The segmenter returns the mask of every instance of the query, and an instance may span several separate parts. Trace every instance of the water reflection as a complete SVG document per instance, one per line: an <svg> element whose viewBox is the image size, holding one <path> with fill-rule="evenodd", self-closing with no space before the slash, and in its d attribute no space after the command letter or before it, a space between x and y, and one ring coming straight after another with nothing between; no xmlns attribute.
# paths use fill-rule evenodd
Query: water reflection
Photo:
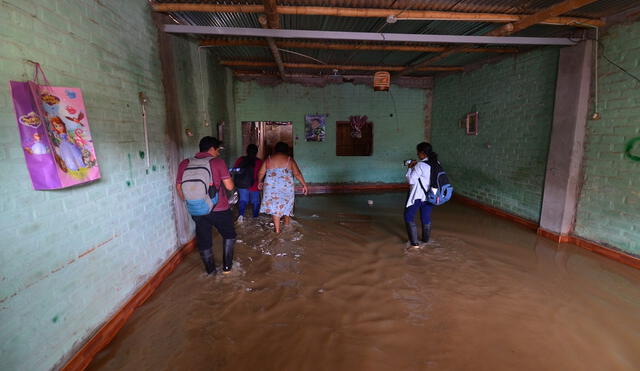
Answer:
<svg viewBox="0 0 640 371"><path fill-rule="evenodd" d="M433 210L433 240L419 249L407 249L401 214L404 194L318 196L297 199L296 222L275 236L267 218L247 219L240 227L233 275L212 278L203 275L197 254L193 254L167 279L147 303L138 310L111 345L96 358L90 369L281 370L442 370L551 369L566 370L634 370L640 368L640 304L640 272L576 247L555 244L517 225L453 202Z"/></svg>

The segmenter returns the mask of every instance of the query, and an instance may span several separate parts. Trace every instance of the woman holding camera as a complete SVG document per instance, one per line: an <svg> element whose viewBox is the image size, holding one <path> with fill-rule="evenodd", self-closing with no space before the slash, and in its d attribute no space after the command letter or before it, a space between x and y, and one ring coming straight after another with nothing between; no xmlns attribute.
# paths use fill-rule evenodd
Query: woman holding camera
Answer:
<svg viewBox="0 0 640 371"><path fill-rule="evenodd" d="M406 174L406 178L410 186L408 198L405 207L404 217L410 245L413 247L419 247L417 226L415 222L415 215L420 210L422 229L422 241L426 243L429 241L431 229L431 217L432 205L427 202L427 193L430 187L431 169L431 164L437 163L437 155L433 150L431 144L423 142L418 144L416 148L417 152L418 160L412 160L407 164L408 170Z"/></svg>

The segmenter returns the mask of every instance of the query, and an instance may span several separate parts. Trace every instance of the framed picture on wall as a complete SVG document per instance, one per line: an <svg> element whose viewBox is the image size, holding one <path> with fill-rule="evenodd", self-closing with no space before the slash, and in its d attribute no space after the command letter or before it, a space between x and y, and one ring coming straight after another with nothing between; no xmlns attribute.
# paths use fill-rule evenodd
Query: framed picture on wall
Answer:
<svg viewBox="0 0 640 371"><path fill-rule="evenodd" d="M305 138L307 142L321 142L325 141L326 125L326 115L314 114L316 115L305 115Z"/></svg>
<svg viewBox="0 0 640 371"><path fill-rule="evenodd" d="M466 134L469 135L478 135L478 127L479 117L478 112L474 112L472 113L468 113L466 117Z"/></svg>

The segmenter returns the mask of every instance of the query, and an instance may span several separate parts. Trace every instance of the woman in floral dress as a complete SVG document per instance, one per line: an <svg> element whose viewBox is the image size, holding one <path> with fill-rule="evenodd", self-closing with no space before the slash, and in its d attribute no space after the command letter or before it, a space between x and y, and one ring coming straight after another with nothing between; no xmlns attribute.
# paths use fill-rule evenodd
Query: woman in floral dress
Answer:
<svg viewBox="0 0 640 371"><path fill-rule="evenodd" d="M267 158L263 164L258 175L259 183L258 188L263 190L262 205L261 203L260 212L272 215L276 233L280 233L280 220L284 215L284 224L289 226L294 204L294 177L300 182L303 188L303 192L306 196L308 192L305 181L296 162L289 155L289 147L286 143L278 142L275 147L275 153Z"/></svg>

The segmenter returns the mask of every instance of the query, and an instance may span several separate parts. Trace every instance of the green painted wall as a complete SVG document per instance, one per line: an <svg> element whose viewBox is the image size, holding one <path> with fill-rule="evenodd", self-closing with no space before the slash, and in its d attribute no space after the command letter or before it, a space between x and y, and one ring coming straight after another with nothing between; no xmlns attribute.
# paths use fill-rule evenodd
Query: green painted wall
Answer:
<svg viewBox="0 0 640 371"><path fill-rule="evenodd" d="M58 365L119 308L178 248L172 209L173 181L168 174L165 149L165 109L156 31L147 1L90 1L72 0L47 2L32 0L7 0L0 3L0 80L5 85L0 91L0 223L2 241L0 254L0 370L46 370ZM25 164L8 87L8 80L29 80L34 69L24 59L40 61L52 85L82 87L102 177L94 183L58 191L33 191ZM183 39L174 38L174 54L184 128L188 122L200 126L203 107L197 67L197 47ZM145 151L138 91L144 91L148 98L149 135L152 168L147 170L138 152ZM208 97L209 104L217 109L211 116L221 115L218 109L226 104L217 97ZM185 153L192 154L193 141L184 137ZM208 72L206 90L215 78ZM204 127L197 127L197 136L207 132Z"/></svg>
<svg viewBox="0 0 640 371"><path fill-rule="evenodd" d="M390 92L376 92L370 87L362 85L344 84L321 87L311 87L295 84L281 84L277 86L262 86L255 82L234 81L235 122L235 154L242 151L240 125L241 121L293 121L294 135L298 137L294 142L295 157L307 182L315 183L378 182L387 183L404 182L405 171L402 166L402 160L415 157L415 145L423 140L424 122L425 90L402 88L392 85ZM335 122L348 120L350 115L367 115L374 124L374 147L372 156L356 157L335 156L336 139ZM305 142L304 137L304 115L328 112L326 136L326 142Z"/></svg>
<svg viewBox="0 0 640 371"><path fill-rule="evenodd" d="M558 49L546 48L505 59L497 63L486 65L475 71L446 76L435 80L432 117L432 143L457 193L533 221L539 221L550 132L553 114L558 57ZM467 112L479 111L479 136L467 136L459 123Z"/></svg>
<svg viewBox="0 0 640 371"><path fill-rule="evenodd" d="M601 39L598 79L599 85L599 111L603 117L599 121L588 120L584 162L584 183L581 191L576 221L575 233L582 237L616 247L624 251L640 256L640 163L624 157L625 145L634 138L640 138L640 83L605 60L602 53L637 77L640 77L640 49L631 45L640 45L640 22L612 27ZM640 143L637 143L631 153L636 156L640 156Z"/></svg>
<svg viewBox="0 0 640 371"><path fill-rule="evenodd" d="M187 157L195 154L198 150L199 140L204 136L217 136L216 124L227 119L225 87L227 75L224 68L218 65L214 58L207 49L199 49L195 42L182 37L171 37L175 68L175 77L178 89L178 99L181 125L183 129L181 135L183 150L183 156ZM189 136L185 133L187 128L191 130L194 136Z"/></svg>

